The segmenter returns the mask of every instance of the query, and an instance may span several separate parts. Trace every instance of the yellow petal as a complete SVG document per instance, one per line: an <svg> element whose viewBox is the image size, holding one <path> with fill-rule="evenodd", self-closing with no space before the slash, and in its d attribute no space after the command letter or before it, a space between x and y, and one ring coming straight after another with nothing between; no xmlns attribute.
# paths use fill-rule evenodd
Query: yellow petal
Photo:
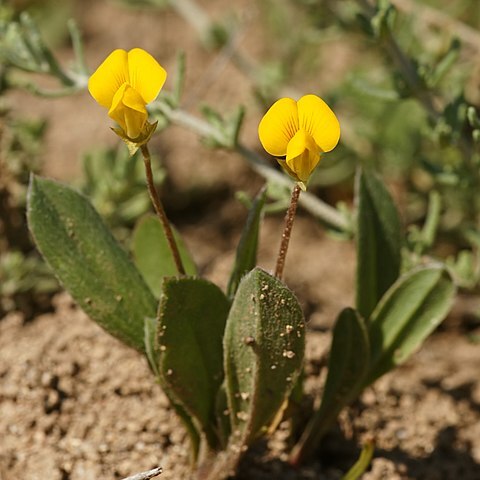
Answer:
<svg viewBox="0 0 480 480"><path fill-rule="evenodd" d="M288 143L294 136L298 130L298 115L297 104L292 98L282 98L274 103L261 120L258 129L259 138L265 150L270 154L274 156L286 156Z"/></svg>
<svg viewBox="0 0 480 480"><path fill-rule="evenodd" d="M119 88L125 83L129 81L127 54L126 50L117 49L111 53L97 69L90 78L88 84L88 88L93 98L101 105L107 108L110 108L114 97Z"/></svg>
<svg viewBox="0 0 480 480"><path fill-rule="evenodd" d="M315 142L323 152L327 152L335 148L339 140L340 134L340 128L339 123L334 113L322 99L315 95L306 95L297 102L299 119L299 126L307 131L314 138Z"/></svg>
<svg viewBox="0 0 480 480"><path fill-rule="evenodd" d="M137 111L146 113L145 102L144 100L137 90L127 85L124 91L124 93L122 98L122 102L125 106L129 108Z"/></svg>
<svg viewBox="0 0 480 480"><path fill-rule="evenodd" d="M135 48L128 52L128 61L129 81L131 86L140 94L146 105L156 98L166 80L167 73L151 55L145 51L139 48Z"/></svg>
<svg viewBox="0 0 480 480"><path fill-rule="evenodd" d="M127 109L125 113L125 120L126 128L125 132L130 139L134 140L142 136L146 122L147 122L148 116L147 112L140 112L135 110L131 110Z"/></svg>
<svg viewBox="0 0 480 480"><path fill-rule="evenodd" d="M148 116L143 99L138 92L125 83L120 88L115 95L112 102L112 106L108 113L110 117L118 123L129 139L137 139L142 133L147 120Z"/></svg>
<svg viewBox="0 0 480 480"><path fill-rule="evenodd" d="M312 136L303 129L299 129L291 140L288 144L287 148L286 159L287 161L300 155L307 149L313 151L311 152L319 153L319 149L316 144Z"/></svg>
<svg viewBox="0 0 480 480"><path fill-rule="evenodd" d="M303 182L307 181L320 159L320 154L318 146L311 135L301 128L288 144L286 159L286 163L290 170L295 174L295 178Z"/></svg>
<svg viewBox="0 0 480 480"><path fill-rule="evenodd" d="M295 179L305 183L307 182L310 176L320 160L320 155L317 153L309 150L305 150L301 155L292 159L286 161L287 164L291 171L293 171L295 175Z"/></svg>

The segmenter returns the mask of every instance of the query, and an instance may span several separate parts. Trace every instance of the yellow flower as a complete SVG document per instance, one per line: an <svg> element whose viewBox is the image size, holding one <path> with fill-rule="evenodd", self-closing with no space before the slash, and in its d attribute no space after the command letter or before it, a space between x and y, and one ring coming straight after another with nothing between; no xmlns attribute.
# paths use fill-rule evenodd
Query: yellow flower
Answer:
<svg viewBox="0 0 480 480"><path fill-rule="evenodd" d="M121 128L120 136L128 140L142 142L150 132L152 126L147 122L148 114L145 106L156 98L166 79L167 73L150 54L138 47L127 52L120 49L113 51L97 69L89 79L88 88L94 99L102 106L109 109L108 114Z"/></svg>
<svg viewBox="0 0 480 480"><path fill-rule="evenodd" d="M337 145L340 135L340 128L338 120L333 112L324 101L317 96L311 94L302 97L298 102L290 98L283 98L275 102L263 117L258 128L259 138L265 150L277 159L286 172L304 188L307 181L320 160L320 154L330 151Z"/></svg>

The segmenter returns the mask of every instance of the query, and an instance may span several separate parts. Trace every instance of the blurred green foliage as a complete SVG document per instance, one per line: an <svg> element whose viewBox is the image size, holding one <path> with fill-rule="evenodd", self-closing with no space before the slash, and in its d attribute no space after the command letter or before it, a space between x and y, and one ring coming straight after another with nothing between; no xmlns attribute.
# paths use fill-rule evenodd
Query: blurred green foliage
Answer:
<svg viewBox="0 0 480 480"><path fill-rule="evenodd" d="M36 313L49 308L51 295L57 291L59 287L50 270L35 252L26 226L25 213L27 187L30 172L38 173L41 169L41 152L46 126L45 121L35 120L19 120L5 108L1 113L2 132L0 141L0 316L9 311L20 310L29 318ZM127 150L122 145L116 148L98 149L84 155L83 162L83 174L78 183L78 188L89 197L119 240L126 242L136 220L142 215L151 210L150 200L145 185L143 166L137 155L130 157ZM165 177L164 171L155 160L153 166L156 179L159 185Z"/></svg>
<svg viewBox="0 0 480 480"><path fill-rule="evenodd" d="M25 221L26 191L29 173L38 171L40 166L40 154L46 122L35 120L19 120L3 104L0 113L1 132L0 141L0 308L0 315L13 310L21 310L27 319L49 307L51 294L58 289L58 285L49 270L33 248Z"/></svg>
<svg viewBox="0 0 480 480"><path fill-rule="evenodd" d="M50 269L37 255L33 253L26 255L22 252L17 250L10 250L0 253L0 316L9 311L19 310L24 314L25 319L29 319L43 311L50 309L50 301L52 293L58 291L59 286Z"/></svg>
<svg viewBox="0 0 480 480"><path fill-rule="evenodd" d="M137 153L131 157L122 144L115 148L97 149L85 154L82 161L83 171L82 179L79 183L80 189L91 201L118 239L126 241L138 218L151 210L151 204L145 185L143 162ZM153 167L155 181L159 185L165 180L165 172L154 159Z"/></svg>
<svg viewBox="0 0 480 480"><path fill-rule="evenodd" d="M267 56L282 64L282 82L270 90L269 102L280 95L286 84L315 86L339 115L343 129L341 145L321 163L311 184L313 188L335 187L352 178L356 165L371 167L381 172L394 187L402 203L403 220L410 228L408 262L421 262L425 254L446 256L460 284L471 288L478 283L478 236L480 220L480 154L479 143L480 135L478 115L480 96L471 85L475 85L475 66L473 60L480 47L480 32L469 30L464 21L478 29L479 23L477 4L467 1L398 2L357 0L319 2L308 0L276 2L265 0L261 3L266 25L275 41L268 43ZM432 191L439 193L436 201L434 229L429 214ZM414 232L423 231L429 222L430 235L428 242ZM333 81L330 71L332 67L337 73Z"/></svg>
<svg viewBox="0 0 480 480"><path fill-rule="evenodd" d="M401 205L402 219L410 231L404 257L406 267L422 262L427 254L447 258L459 284L474 289L479 281L480 198L477 194L480 184L480 138L479 103L473 59L480 47L479 14L475 2L438 0L415 2L408 0L323 0L261 0L256 5L262 35L261 59L250 57L240 42L247 19L230 11L213 20L197 1L148 0L141 2L122 0L121 3L137 8L173 9L189 23L212 54L224 55L251 80L253 94L263 109L279 96L300 94L310 91L321 95L338 114L342 125L342 142L334 152L325 156L312 180L309 190L337 204L338 215L348 219L354 173L358 165L375 168L391 184ZM0 10L0 84L2 88L25 88L38 95L65 95L85 88L88 73L84 63L80 35L72 23L69 27L76 60L72 68L64 68L47 47L31 17L1 5ZM113 205L124 200L127 190L137 191L136 174L130 177L131 183L120 188L117 180L132 167L120 154L110 151L89 154L85 161L86 180L83 189L113 224L128 224L134 213L145 207L141 195L117 209ZM181 111L181 82L177 82L172 95L151 106L153 115L164 119L163 126L175 122L196 128L212 147L235 149L251 159L251 153L237 143L244 113L240 107L230 118L208 106L204 107L205 121L201 128ZM47 92L32 81L28 73L33 71L58 78L60 88ZM287 189L270 181L271 198L281 206L287 199ZM95 175L101 176L114 164L119 167L109 182L95 182ZM262 174L266 171L261 164L256 170ZM40 4L33 2L38 14ZM439 195L432 201L432 191Z"/></svg>
<svg viewBox="0 0 480 480"><path fill-rule="evenodd" d="M45 133L47 126L45 121L19 118L13 110L6 95L8 90L22 88L41 96L54 96L71 94L85 87L88 76L83 60L81 40L74 23L67 23L76 54L76 61L72 69L63 67L48 46L33 17L39 16L42 20L56 2L29 2L28 6L33 15L18 11L19 5L0 5L0 233L0 315L13 310L21 310L27 319L39 312L50 308L50 298L59 288L58 283L34 249L26 226L25 213L27 185L30 173L38 173L41 169L41 156ZM93 203L120 240L125 240L134 223L134 219L150 210L150 203L144 180L142 165L137 156L130 158L124 148L111 149L101 149L85 154L83 160L83 174L77 187L92 199ZM46 90L31 79L32 72L57 79L60 86L52 90ZM155 177L160 184L164 178L164 171L154 161ZM64 20L50 18L57 25L66 21L63 16L70 6L65 4L57 14Z"/></svg>
<svg viewBox="0 0 480 480"><path fill-rule="evenodd" d="M88 79L88 74L83 55L83 48L80 34L74 21L68 21L67 25L75 55L75 60L72 66L67 68L61 64L51 50L32 15L26 11L18 13L11 7L0 4L0 93L9 88L22 88L38 95L54 97L74 93L86 87ZM54 89L46 89L40 84L29 77L31 73L40 74L57 80L58 86Z"/></svg>

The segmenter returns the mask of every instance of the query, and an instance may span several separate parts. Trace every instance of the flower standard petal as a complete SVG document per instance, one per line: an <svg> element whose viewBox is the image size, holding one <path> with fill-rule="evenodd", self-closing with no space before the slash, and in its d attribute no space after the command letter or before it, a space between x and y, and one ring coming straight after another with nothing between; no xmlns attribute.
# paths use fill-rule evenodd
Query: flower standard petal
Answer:
<svg viewBox="0 0 480 480"><path fill-rule="evenodd" d="M121 86L129 81L129 77L127 57L127 53L125 50L117 49L110 54L91 76L88 83L88 89L93 98L101 105L106 108L110 108L112 104L114 96Z"/></svg>
<svg viewBox="0 0 480 480"><path fill-rule="evenodd" d="M340 136L340 128L338 120L333 112L327 104L316 95L306 95L297 102L300 128L305 129L313 138L320 149L324 152L331 151L338 143Z"/></svg>
<svg viewBox="0 0 480 480"><path fill-rule="evenodd" d="M263 117L258 128L258 132L260 140L265 150L270 154L274 156L286 156L288 143L294 136L298 130L299 126L297 104L292 98L282 98L274 103Z"/></svg>
<svg viewBox="0 0 480 480"><path fill-rule="evenodd" d="M128 52L128 60L129 82L132 87L140 94L146 105L156 98L166 80L167 73L151 55L145 51L139 48L135 48Z"/></svg>

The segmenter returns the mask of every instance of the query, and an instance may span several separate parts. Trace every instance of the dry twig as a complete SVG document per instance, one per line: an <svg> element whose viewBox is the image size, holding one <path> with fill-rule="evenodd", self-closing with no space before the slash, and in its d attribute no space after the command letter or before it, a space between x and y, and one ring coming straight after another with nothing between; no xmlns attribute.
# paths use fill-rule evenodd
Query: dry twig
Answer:
<svg viewBox="0 0 480 480"><path fill-rule="evenodd" d="M154 469L136 474L135 475L124 478L123 480L149 480L161 474L163 470L162 467L156 467Z"/></svg>

